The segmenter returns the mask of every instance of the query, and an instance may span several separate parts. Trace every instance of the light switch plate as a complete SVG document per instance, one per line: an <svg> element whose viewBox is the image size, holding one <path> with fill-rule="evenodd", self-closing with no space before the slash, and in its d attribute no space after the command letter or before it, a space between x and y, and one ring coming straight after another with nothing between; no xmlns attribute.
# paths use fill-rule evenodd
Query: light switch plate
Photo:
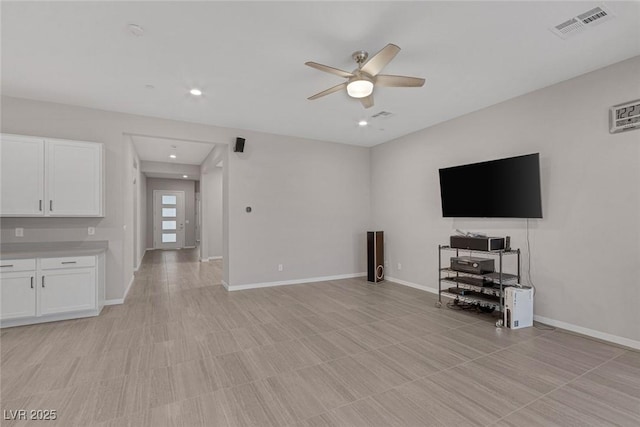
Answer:
<svg viewBox="0 0 640 427"><path fill-rule="evenodd" d="M95 227L88 227L88 235L95 235Z"/></svg>
<svg viewBox="0 0 640 427"><path fill-rule="evenodd" d="M24 235L24 229L22 228L15 228L15 236L18 237L23 237Z"/></svg>

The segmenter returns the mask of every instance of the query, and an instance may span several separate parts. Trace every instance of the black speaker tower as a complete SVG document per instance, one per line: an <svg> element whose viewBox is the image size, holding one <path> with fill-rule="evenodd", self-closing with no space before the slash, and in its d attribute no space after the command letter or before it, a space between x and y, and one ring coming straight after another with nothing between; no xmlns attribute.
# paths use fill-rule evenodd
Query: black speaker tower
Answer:
<svg viewBox="0 0 640 427"><path fill-rule="evenodd" d="M382 231L371 231L367 233L367 273L368 281L376 283L384 280L384 239Z"/></svg>

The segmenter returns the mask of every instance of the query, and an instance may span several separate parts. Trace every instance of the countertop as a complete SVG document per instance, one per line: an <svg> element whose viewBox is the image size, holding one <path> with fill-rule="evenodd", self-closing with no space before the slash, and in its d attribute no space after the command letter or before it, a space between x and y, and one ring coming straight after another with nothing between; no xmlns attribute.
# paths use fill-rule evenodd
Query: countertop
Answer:
<svg viewBox="0 0 640 427"><path fill-rule="evenodd" d="M71 256L94 255L104 252L108 249L108 241L103 240L99 241L80 241L58 242L43 242L21 243L8 243L0 245L0 259L16 259L39 258L45 258Z"/></svg>

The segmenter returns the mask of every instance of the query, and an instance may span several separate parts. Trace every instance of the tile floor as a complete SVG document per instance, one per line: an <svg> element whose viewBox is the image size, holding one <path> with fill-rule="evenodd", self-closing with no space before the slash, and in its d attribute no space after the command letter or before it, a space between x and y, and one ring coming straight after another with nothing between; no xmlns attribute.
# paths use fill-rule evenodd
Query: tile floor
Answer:
<svg viewBox="0 0 640 427"><path fill-rule="evenodd" d="M124 305L106 307L99 317L1 330L0 378L3 419L10 415L8 410L27 409L57 410L56 422L32 422L0 420L2 426L42 425L79 426L373 426L640 426L640 354L566 333L530 328L521 330L495 329L492 317L434 307L435 295L390 283L371 285L361 278L227 293L221 285L221 262L199 263L194 251L152 251L147 254Z"/></svg>

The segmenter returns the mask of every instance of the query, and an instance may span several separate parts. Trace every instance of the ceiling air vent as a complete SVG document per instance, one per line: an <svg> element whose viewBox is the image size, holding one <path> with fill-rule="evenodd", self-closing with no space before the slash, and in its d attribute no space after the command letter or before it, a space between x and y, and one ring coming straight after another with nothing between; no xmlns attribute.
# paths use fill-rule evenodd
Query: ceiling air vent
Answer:
<svg viewBox="0 0 640 427"><path fill-rule="evenodd" d="M373 118L384 118L389 117L393 115L393 113L385 111L381 111L371 116Z"/></svg>
<svg viewBox="0 0 640 427"><path fill-rule="evenodd" d="M551 31L562 39L566 39L591 27L607 21L613 18L614 16L609 10L602 7L597 7L570 19L554 27L550 28Z"/></svg>

